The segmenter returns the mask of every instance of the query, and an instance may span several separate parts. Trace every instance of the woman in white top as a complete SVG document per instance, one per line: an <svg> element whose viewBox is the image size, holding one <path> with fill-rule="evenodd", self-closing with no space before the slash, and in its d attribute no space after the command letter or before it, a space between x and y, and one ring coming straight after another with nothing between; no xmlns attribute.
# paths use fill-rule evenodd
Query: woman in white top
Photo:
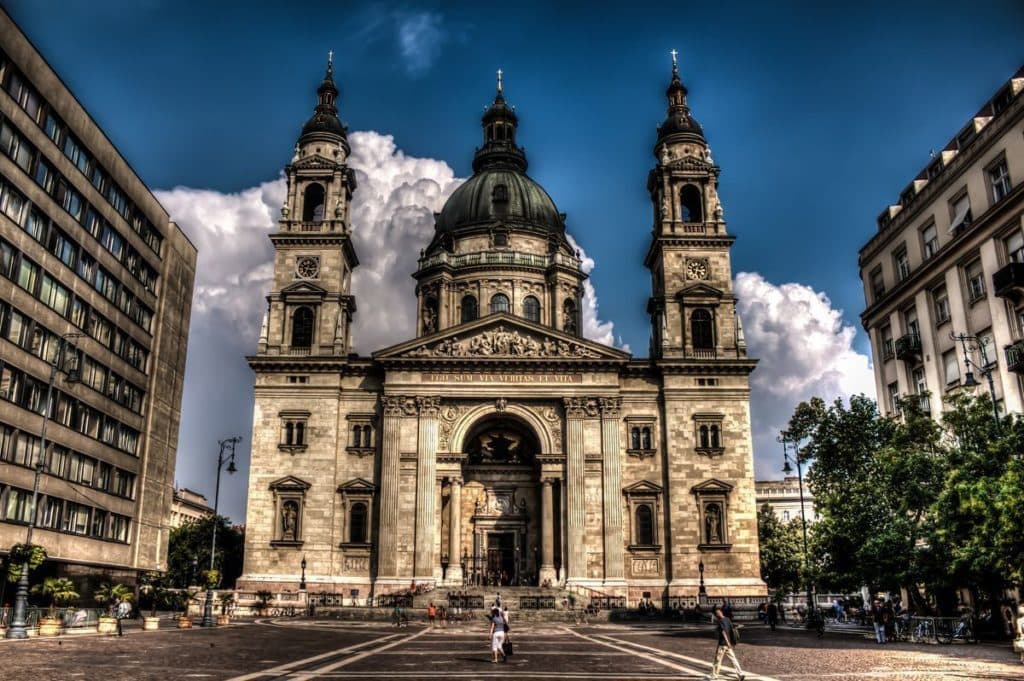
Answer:
<svg viewBox="0 0 1024 681"><path fill-rule="evenodd" d="M494 606L491 610L491 623L489 636L493 658L493 663L497 663L500 654L503 663L506 659L503 649L505 638L505 621L498 607Z"/></svg>

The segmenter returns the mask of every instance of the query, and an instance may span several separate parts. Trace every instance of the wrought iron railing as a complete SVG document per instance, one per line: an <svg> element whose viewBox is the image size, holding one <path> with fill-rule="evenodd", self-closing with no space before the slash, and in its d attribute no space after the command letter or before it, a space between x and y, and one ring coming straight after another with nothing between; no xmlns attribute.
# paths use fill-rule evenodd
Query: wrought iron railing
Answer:
<svg viewBox="0 0 1024 681"><path fill-rule="evenodd" d="M497 265L524 266L544 268L559 264L579 269L580 259L560 253L544 255L515 251L486 251L470 253L454 254L442 251L428 257L421 258L418 265L421 270L444 264L454 267L462 267L480 265Z"/></svg>

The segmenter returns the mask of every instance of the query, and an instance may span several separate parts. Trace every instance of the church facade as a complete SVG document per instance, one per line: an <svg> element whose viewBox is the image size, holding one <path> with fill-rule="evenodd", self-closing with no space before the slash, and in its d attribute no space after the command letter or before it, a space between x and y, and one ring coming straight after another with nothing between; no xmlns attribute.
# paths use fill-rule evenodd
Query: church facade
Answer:
<svg viewBox="0 0 1024 681"><path fill-rule="evenodd" d="M585 273L565 231L565 219L545 190L528 176L526 156L518 141L518 115L504 100L501 86L482 119L483 145L474 152L473 176L453 193L440 213L416 270L417 334L365 357L349 352L357 300L350 291L351 273L358 266L348 209L356 186L330 64L287 170L288 190L274 242L275 277L256 354L248 358L256 380L244 571L239 589L299 590L301 579L309 592L378 595L406 590L410 583L461 586L503 584L586 588L610 596L695 597L702 583L710 596L761 596L766 590L760 578L749 406L749 376L757 361L748 358L731 285L730 236L717 193L719 168L712 160L701 126L694 119L674 63L666 119L659 129L648 184L653 210L652 236L645 262L652 276L650 357L643 359L581 337L581 308Z"/></svg>

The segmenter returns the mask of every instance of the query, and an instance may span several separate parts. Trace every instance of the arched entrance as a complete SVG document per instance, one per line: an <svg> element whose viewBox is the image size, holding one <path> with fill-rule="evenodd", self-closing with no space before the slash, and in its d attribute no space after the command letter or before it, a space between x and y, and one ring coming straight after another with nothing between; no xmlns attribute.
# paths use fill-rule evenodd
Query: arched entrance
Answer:
<svg viewBox="0 0 1024 681"><path fill-rule="evenodd" d="M464 583L485 586L533 585L538 584L540 535L539 492L539 470L536 457L541 451L538 436L525 421L511 414L504 413L485 416L471 426L463 440L464 462L461 467L464 485L461 503L462 517L470 519L463 529L462 544L465 563Z"/></svg>

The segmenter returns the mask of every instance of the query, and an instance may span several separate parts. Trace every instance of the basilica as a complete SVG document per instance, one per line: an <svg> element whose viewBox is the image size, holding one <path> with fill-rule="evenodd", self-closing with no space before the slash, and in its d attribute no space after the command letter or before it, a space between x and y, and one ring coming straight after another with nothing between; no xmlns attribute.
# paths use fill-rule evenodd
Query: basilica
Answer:
<svg viewBox="0 0 1024 681"><path fill-rule="evenodd" d="M582 337L581 304L586 273L566 234L566 218L546 191L527 174L528 160L519 142L518 113L505 101L500 75L496 95L481 119L482 143L473 156L473 176L450 195L415 270L416 333L365 357L351 352L351 330L358 302L349 285L359 259L352 242L351 201L357 189L330 63L286 171L288 189L277 231L269 235L275 250L274 277L256 353L247 359L256 376L244 567L239 589L351 594L356 599L401 592L413 583L458 589L486 585L518 585L638 598L754 597L765 595L759 564L749 405L749 376L757 361L748 357L731 284L730 235L717 192L719 174L673 59L666 118L658 128L647 185L653 209L649 250L651 347L645 359Z"/></svg>

